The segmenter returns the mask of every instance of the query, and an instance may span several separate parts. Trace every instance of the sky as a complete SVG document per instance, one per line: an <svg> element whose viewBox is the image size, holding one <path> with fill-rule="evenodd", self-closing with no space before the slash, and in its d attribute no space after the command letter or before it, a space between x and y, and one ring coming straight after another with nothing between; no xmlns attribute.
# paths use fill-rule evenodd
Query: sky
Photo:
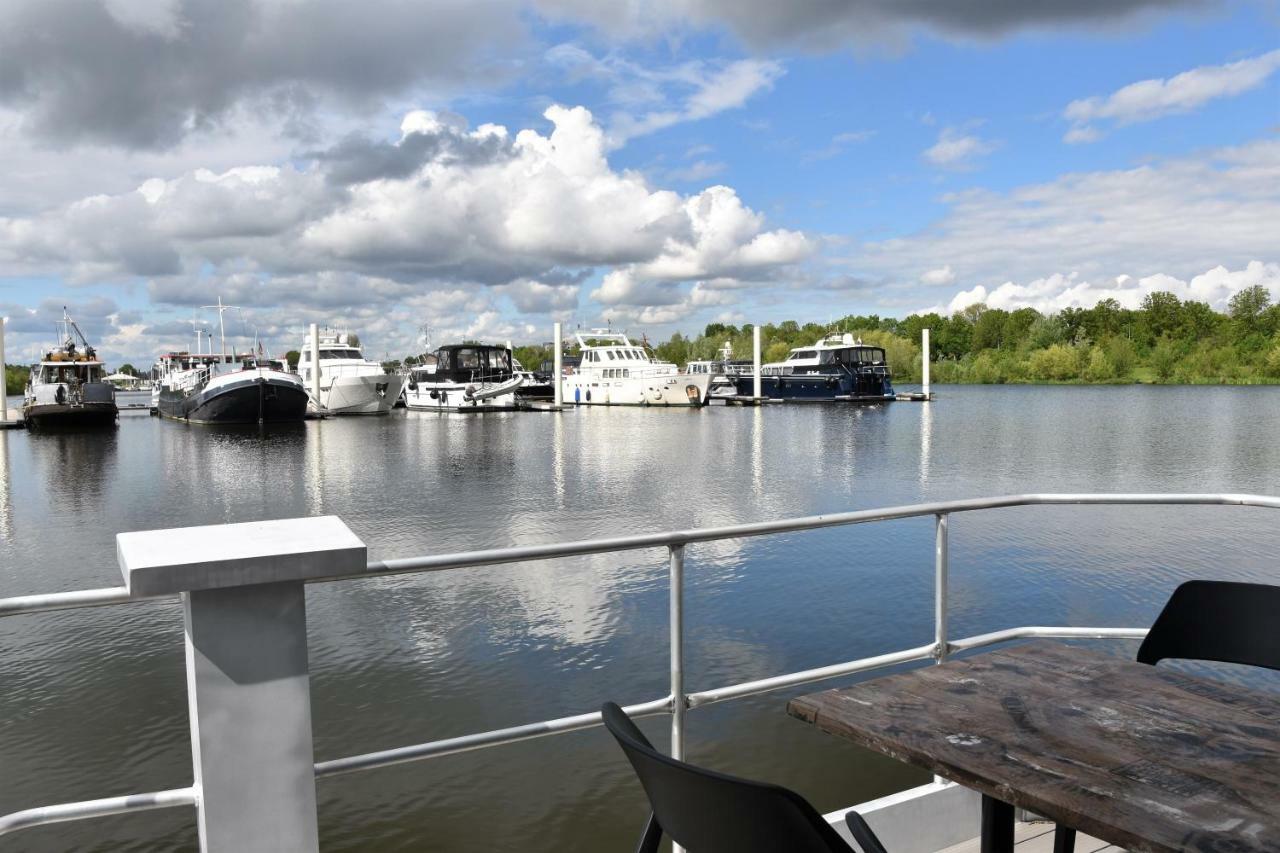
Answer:
<svg viewBox="0 0 1280 853"><path fill-rule="evenodd" d="M525 343L549 341L554 321L573 329L609 324L655 341L716 322L828 321L846 315L954 311L973 303L1054 311L1111 297L1132 308L1154 289L1224 307L1234 291L1260 283L1280 299L1280 9L1275 2L1210 3L1188 0L483 0L8 0L0 5L0 285L9 362L28 361L55 339L54 322L66 307L111 364L149 365L161 350L195 348L197 333L217 332L219 298L230 343L257 338L276 354L299 346L309 322L358 332L370 357L407 355L464 338Z"/></svg>

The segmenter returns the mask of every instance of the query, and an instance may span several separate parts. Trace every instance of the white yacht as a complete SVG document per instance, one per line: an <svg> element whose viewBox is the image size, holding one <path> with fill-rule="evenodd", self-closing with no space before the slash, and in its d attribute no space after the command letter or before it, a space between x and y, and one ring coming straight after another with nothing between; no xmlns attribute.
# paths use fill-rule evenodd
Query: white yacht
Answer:
<svg viewBox="0 0 1280 853"><path fill-rule="evenodd" d="M60 347L50 351L32 368L24 395L23 410L25 422L34 429L88 426L115 426L118 411L114 387L105 380L104 364L65 311L59 326Z"/></svg>
<svg viewBox="0 0 1280 853"><path fill-rule="evenodd" d="M731 342L726 341L719 354L719 358L711 360L692 360L686 363L685 374L710 375L709 393L711 398L735 396L737 392L736 384L731 377L745 372L749 374L751 370L751 362L733 362L733 351Z"/></svg>
<svg viewBox="0 0 1280 853"><path fill-rule="evenodd" d="M309 336L300 349L298 371L309 392L314 396L314 370L319 370L319 395L311 405L328 414L384 414L391 410L401 395L404 379L399 374L386 374L380 363L366 359L363 355L357 339L348 333L325 329L320 331L318 340L319 358L315 360Z"/></svg>
<svg viewBox="0 0 1280 853"><path fill-rule="evenodd" d="M712 376L708 373L681 373L673 363L654 361L644 348L631 342L625 334L597 329L588 334L578 333L576 337L581 351L581 360L574 372L562 377L564 402L580 405L623 405L702 406L708 401Z"/></svg>
<svg viewBox="0 0 1280 853"><path fill-rule="evenodd" d="M519 405L515 395L524 380L514 371L511 351L505 347L479 344L441 346L434 354L434 360L411 370L405 390L405 400L407 408L416 410L473 412L518 409Z"/></svg>

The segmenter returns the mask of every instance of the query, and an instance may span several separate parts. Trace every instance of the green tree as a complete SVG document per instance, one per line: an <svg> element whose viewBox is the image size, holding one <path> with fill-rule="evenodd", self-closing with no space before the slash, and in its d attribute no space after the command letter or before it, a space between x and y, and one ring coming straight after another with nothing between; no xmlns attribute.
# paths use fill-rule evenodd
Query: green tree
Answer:
<svg viewBox="0 0 1280 853"><path fill-rule="evenodd" d="M1083 373L1084 378L1091 382L1108 382L1116 378L1117 370L1104 349L1100 347L1093 347L1090 352L1089 358Z"/></svg>
<svg viewBox="0 0 1280 853"><path fill-rule="evenodd" d="M126 363L121 365L117 372L135 377L139 375L135 367L130 363Z"/></svg>
<svg viewBox="0 0 1280 853"><path fill-rule="evenodd" d="M762 356L762 362L767 363L782 361L786 359L789 353L791 348L787 342L783 341L778 341L768 345L763 351Z"/></svg>
<svg viewBox="0 0 1280 853"><path fill-rule="evenodd" d="M987 309L979 314L973 325L972 350L999 349L1005 341L1006 324L1010 317L1007 311L999 309Z"/></svg>
<svg viewBox="0 0 1280 853"><path fill-rule="evenodd" d="M1234 295L1229 302L1228 313L1231 319L1246 333L1253 333L1261 331L1260 323L1265 313L1271 304L1270 294L1266 287L1259 285L1255 285L1243 289Z"/></svg>
<svg viewBox="0 0 1280 853"><path fill-rule="evenodd" d="M298 363L300 359L300 351L296 350L290 350L285 354L285 358L290 370L297 370Z"/></svg>
<svg viewBox="0 0 1280 853"><path fill-rule="evenodd" d="M1125 337L1117 336L1107 341L1106 347L1107 355L1115 370L1116 375L1121 378L1130 378L1137 362L1137 354L1133 343Z"/></svg>
<svg viewBox="0 0 1280 853"><path fill-rule="evenodd" d="M1150 365L1155 375L1160 381L1167 382L1172 378L1178 366L1180 356L1177 349L1168 337L1160 339L1152 351L1149 360Z"/></svg>
<svg viewBox="0 0 1280 853"><path fill-rule="evenodd" d="M1055 344L1045 349L1034 351L1029 358L1029 369L1032 376L1037 379L1049 381L1065 381L1078 378L1081 372L1080 355L1076 347L1066 344Z"/></svg>
<svg viewBox="0 0 1280 853"><path fill-rule="evenodd" d="M30 368L18 365L6 364L4 379L5 395L10 396L22 394L25 388L30 372Z"/></svg>

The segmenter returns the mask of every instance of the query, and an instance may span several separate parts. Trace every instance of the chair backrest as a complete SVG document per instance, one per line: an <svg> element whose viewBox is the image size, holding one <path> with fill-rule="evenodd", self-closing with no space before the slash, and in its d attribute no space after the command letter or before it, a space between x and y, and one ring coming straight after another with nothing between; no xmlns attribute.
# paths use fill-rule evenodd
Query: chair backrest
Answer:
<svg viewBox="0 0 1280 853"><path fill-rule="evenodd" d="M741 779L710 771L668 757L656 751L618 705L609 702L602 707L603 720L628 757L648 797L659 827L692 853L774 853L786 850L795 853L850 853L851 849L806 800L784 787Z"/></svg>
<svg viewBox="0 0 1280 853"><path fill-rule="evenodd" d="M1250 665L1280 670L1280 586L1247 583L1195 580L1182 583L1175 591L1154 623L1139 649L1137 661L1153 665L1163 659L1186 659Z"/></svg>

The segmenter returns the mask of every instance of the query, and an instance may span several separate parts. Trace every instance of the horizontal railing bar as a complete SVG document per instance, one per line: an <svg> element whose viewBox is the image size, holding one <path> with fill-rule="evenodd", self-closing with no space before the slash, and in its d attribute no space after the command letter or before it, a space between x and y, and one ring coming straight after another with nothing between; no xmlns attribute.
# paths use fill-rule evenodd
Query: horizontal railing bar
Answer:
<svg viewBox="0 0 1280 853"><path fill-rule="evenodd" d="M437 571L661 547L709 541L798 532L872 522L905 519L939 514L1036 505L1224 505L1280 509L1280 498L1243 494L1135 494L1031 494L937 502L726 526L563 543L555 543L459 553L370 561L363 572L314 580L319 583L415 572ZM0 599L0 616L126 603L151 599L130 596L124 587Z"/></svg>
<svg viewBox="0 0 1280 853"><path fill-rule="evenodd" d="M193 806L197 804L197 793L193 787L156 792L130 795L27 809L6 815L0 816L0 836L18 830L67 821L181 806Z"/></svg>
<svg viewBox="0 0 1280 853"><path fill-rule="evenodd" d="M945 501L707 528L671 531L605 539L543 544L449 554L371 561L364 572L318 579L314 583L415 572L425 572L597 554L775 534L791 533L872 522L895 520L949 513L1038 505L1225 505L1280 509L1280 498L1245 494L1031 494Z"/></svg>
<svg viewBox="0 0 1280 853"><path fill-rule="evenodd" d="M1142 628L1060 627L1029 626L1003 630L952 641L948 643L949 651L961 651L984 647L1016 639L1035 638L1074 639L1143 639L1150 629Z"/></svg>
<svg viewBox="0 0 1280 853"><path fill-rule="evenodd" d="M594 727L601 724L601 713L595 712L457 737L317 763L315 767L316 777L326 777L449 755ZM670 711L672 707L672 696L624 707L625 712L632 717L652 716Z"/></svg>
<svg viewBox="0 0 1280 853"><path fill-rule="evenodd" d="M733 699L745 697L784 688L919 660L932 659L936 647L934 643L924 646L838 664L688 694L688 706L693 708Z"/></svg>
<svg viewBox="0 0 1280 853"><path fill-rule="evenodd" d="M13 615L45 612L120 604L125 604L164 599L176 599L177 595L147 596L131 596L126 586L100 589L79 590L67 592L31 595L0 599L0 617Z"/></svg>
<svg viewBox="0 0 1280 853"><path fill-rule="evenodd" d="M336 775L448 755L594 727L601 724L599 711L585 714L479 733L318 763L315 767L317 777ZM931 659L936 651L936 643L910 649L689 694L686 700L687 708L694 708L790 687L915 661ZM1025 638L1047 638L1142 639L1148 629L1089 627L1085 628L1028 626L977 635L948 643L950 650L959 651ZM632 717L649 716L672 711L672 696L626 707L625 711Z"/></svg>

